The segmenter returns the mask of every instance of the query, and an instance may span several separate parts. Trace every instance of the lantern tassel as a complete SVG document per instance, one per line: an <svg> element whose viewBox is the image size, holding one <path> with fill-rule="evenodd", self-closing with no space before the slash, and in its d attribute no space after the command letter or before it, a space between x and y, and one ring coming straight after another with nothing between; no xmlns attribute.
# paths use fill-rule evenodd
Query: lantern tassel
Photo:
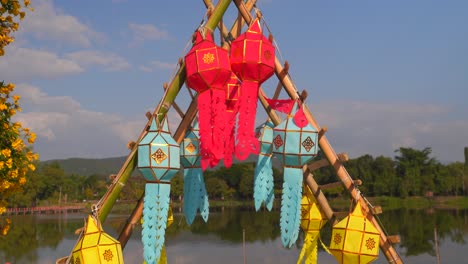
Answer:
<svg viewBox="0 0 468 264"><path fill-rule="evenodd" d="M254 179L254 198L256 211L260 211L259 210L263 202L265 202L265 205L269 212L271 210L273 205L274 195L274 186L272 166L271 155L260 153L255 170Z"/></svg>
<svg viewBox="0 0 468 264"><path fill-rule="evenodd" d="M226 96L226 92L224 90L216 89L210 89L212 102L211 114L212 116L212 133L213 147L212 152L214 157L213 161L216 161L216 163L212 162L212 167L215 167L219 161L224 157L225 141L225 127L226 122L225 118L226 108L225 100Z"/></svg>
<svg viewBox="0 0 468 264"><path fill-rule="evenodd" d="M258 139L255 136L255 121L257 105L258 91L259 86L258 82L246 80L242 84L241 89L242 95L239 101L239 116L237 136L237 142L235 152L236 156L239 160L243 160L247 159L250 153L258 155L260 146Z"/></svg>
<svg viewBox="0 0 468 264"><path fill-rule="evenodd" d="M143 214L142 235L143 249L143 253L146 263L151 264L157 263L160 258L165 239L165 233L167 222L169 207L170 184L147 183L145 187L145 192Z"/></svg>
<svg viewBox="0 0 468 264"><path fill-rule="evenodd" d="M303 173L301 168L284 167L284 179L280 218L281 238L283 246L289 248L295 243L298 237L301 218L301 207L302 191Z"/></svg>
<svg viewBox="0 0 468 264"><path fill-rule="evenodd" d="M198 118L199 126L200 148L202 171L206 170L210 166L212 157L211 151L213 147L213 143L211 125L212 125L211 112L210 103L211 105L211 96L209 91L205 91L198 94L198 102L199 120Z"/></svg>
<svg viewBox="0 0 468 264"><path fill-rule="evenodd" d="M184 204L183 208L186 219L187 224L191 225L192 224L198 210L200 211L201 215L205 222L209 221L208 220L209 212L209 203L205 185L201 168L192 168L184 170Z"/></svg>
<svg viewBox="0 0 468 264"><path fill-rule="evenodd" d="M297 264L302 264L304 260L306 264L315 264L317 263L318 255L318 246L317 244L319 235L319 231L314 231L312 232L306 232L304 240L304 244L298 258Z"/></svg>

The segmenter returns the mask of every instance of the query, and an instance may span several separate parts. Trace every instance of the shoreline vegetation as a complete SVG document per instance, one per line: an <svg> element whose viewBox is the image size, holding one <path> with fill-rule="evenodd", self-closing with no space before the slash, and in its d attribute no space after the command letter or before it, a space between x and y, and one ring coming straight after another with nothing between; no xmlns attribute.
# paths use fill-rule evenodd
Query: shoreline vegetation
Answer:
<svg viewBox="0 0 468 264"><path fill-rule="evenodd" d="M431 209L440 210L463 210L468 209L468 197L458 196L423 197L410 197L406 198L390 197L365 197L373 206L380 206L385 214L385 211L400 209L425 210ZM209 200L210 208L217 210L221 208L243 207L248 209L255 210L253 198L252 200ZM329 199L330 206L339 214L352 208L352 203L351 199L339 198ZM138 201L117 201L111 213L128 213L132 211ZM173 200L171 203L171 207L177 212L182 211L183 203L177 200ZM96 200L80 204L87 210L91 211L91 208ZM281 200L277 197L274 202L273 210L279 210ZM264 211L266 210L263 206L260 210Z"/></svg>

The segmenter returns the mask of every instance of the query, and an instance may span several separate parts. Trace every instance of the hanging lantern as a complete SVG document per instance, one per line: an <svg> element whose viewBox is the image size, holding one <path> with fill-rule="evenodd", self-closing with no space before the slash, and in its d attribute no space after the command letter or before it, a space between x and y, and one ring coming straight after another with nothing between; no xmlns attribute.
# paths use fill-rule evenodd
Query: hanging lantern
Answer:
<svg viewBox="0 0 468 264"><path fill-rule="evenodd" d="M69 263L78 264L76 263L85 264L120 264L125 263L122 254L122 250L120 242L104 232L98 218L89 215L86 223L85 224L84 232L73 249L71 259Z"/></svg>
<svg viewBox="0 0 468 264"><path fill-rule="evenodd" d="M242 82L240 103L239 108L239 119L235 155L240 160L246 160L250 153L259 154L259 143L255 135L255 119L259 86L270 77L274 74L275 48L267 38L262 33L259 19L255 19L246 32L242 34L231 43L230 57L232 70L239 78Z"/></svg>
<svg viewBox="0 0 468 264"><path fill-rule="evenodd" d="M272 167L272 159L271 161L272 153L273 129L274 125L271 121L267 121L261 126L257 129L258 139L260 142L260 151L255 169L254 178L254 199L256 211L258 211L263 203L265 203L267 209L271 211L273 205L274 197L274 181Z"/></svg>
<svg viewBox="0 0 468 264"><path fill-rule="evenodd" d="M138 168L146 180L143 213L142 237L144 258L147 263L154 263L160 258L161 250L164 244L166 225L166 221L161 221L161 219L167 219L168 215L170 196L170 181L180 169L180 159L179 146L175 140L171 136L166 119L156 125L157 119L153 119L147 133L141 140L138 145Z"/></svg>
<svg viewBox="0 0 468 264"><path fill-rule="evenodd" d="M303 194L301 204L301 222L300 226L304 233L305 233L304 244L300 253L297 263L302 263L303 259L307 264L312 264L317 263L317 243L320 235L320 231L327 221L327 220L323 212L318 205L314 196L312 192L308 186L304 185L303 188Z"/></svg>
<svg viewBox="0 0 468 264"><path fill-rule="evenodd" d="M233 156L235 149L235 138L236 124L237 114L239 109L240 87L241 85L236 75L233 72L230 79L226 85L226 113L225 117L226 121L225 136L225 143L224 164L226 168L230 168L232 166Z"/></svg>
<svg viewBox="0 0 468 264"><path fill-rule="evenodd" d="M209 215L209 203L200 162L200 147L198 123L196 119L193 126L187 130L186 135L180 146L181 154L181 163L184 168L184 196L183 209L187 224L191 225L195 217L198 209L206 223Z"/></svg>
<svg viewBox="0 0 468 264"><path fill-rule="evenodd" d="M195 43L192 48L185 57L187 79L186 80L187 86L198 92L198 108L201 146L201 165L203 170L209 167L213 167L224 157L224 146L225 114L226 110L225 97L225 85L229 80L231 76L229 57L227 51L217 46L212 39L211 32L206 31L204 37L199 30L196 33Z"/></svg>
<svg viewBox="0 0 468 264"><path fill-rule="evenodd" d="M303 174L302 167L314 157L317 155L318 132L309 122L295 122L294 115L302 116L303 111L299 101L288 100L286 109L290 113L284 121L274 128L273 133L273 154L283 163L284 169L284 177L281 210L281 217L280 222L282 243L286 247L291 247L297 239L299 231L300 221L300 209L301 205ZM299 111L292 110L299 106Z"/></svg>
<svg viewBox="0 0 468 264"><path fill-rule="evenodd" d="M365 264L371 262L378 258L379 250L380 234L371 221L370 221L363 215L360 202L358 202L351 214L333 226L331 240L329 249L334 257L338 260L339 263L354 263Z"/></svg>

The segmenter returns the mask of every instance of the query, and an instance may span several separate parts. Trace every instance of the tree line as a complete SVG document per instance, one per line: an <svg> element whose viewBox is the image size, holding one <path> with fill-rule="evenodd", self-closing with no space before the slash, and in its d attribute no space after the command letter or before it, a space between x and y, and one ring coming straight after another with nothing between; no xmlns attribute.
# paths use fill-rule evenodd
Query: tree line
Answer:
<svg viewBox="0 0 468 264"><path fill-rule="evenodd" d="M425 148L421 150L410 148L400 148L394 152L396 157L392 158L382 156L374 157L368 154L352 159L345 163L345 167L353 178L362 180L363 184L358 188L367 196L381 196L402 197L432 195L442 196L463 195L468 195L468 148L465 148L465 163L455 162L444 164L431 156L431 148ZM65 173L58 163L45 163L40 165L36 171L30 173L24 187L24 191L11 196L8 201L10 206L31 206L78 202L86 200L96 200L103 196L113 181L108 175L95 175L85 176ZM253 198L253 182L255 167L255 162L233 164L229 169L222 167L204 172L205 185L210 199L239 200L248 200ZM136 200L140 198L144 190L145 180L137 174L129 179L119 198L123 200ZM320 184L325 184L339 181L332 167L327 166L313 172L315 180ZM177 200L183 198L183 172L181 171L171 182L171 194L173 199ZM282 168L273 168L275 196L280 197L282 186ZM346 190L339 188L335 190L327 191L326 195L331 197L335 196L346 195ZM318 154L317 160L322 158L322 153Z"/></svg>

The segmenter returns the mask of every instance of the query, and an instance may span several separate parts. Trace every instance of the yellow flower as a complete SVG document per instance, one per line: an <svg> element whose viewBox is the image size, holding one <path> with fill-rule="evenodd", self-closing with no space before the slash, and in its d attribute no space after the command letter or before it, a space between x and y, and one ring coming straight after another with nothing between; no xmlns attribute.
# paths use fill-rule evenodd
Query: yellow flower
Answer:
<svg viewBox="0 0 468 264"><path fill-rule="evenodd" d="M22 139L18 138L12 143L12 148L16 150L18 150L22 148L23 143Z"/></svg>
<svg viewBox="0 0 468 264"><path fill-rule="evenodd" d="M12 97L15 103L17 103L20 98L20 96L19 95L16 95L12 96Z"/></svg>
<svg viewBox="0 0 468 264"><path fill-rule="evenodd" d="M5 162L7 163L5 163L8 169L11 169L13 162L11 158L10 158Z"/></svg>
<svg viewBox="0 0 468 264"><path fill-rule="evenodd" d="M15 179L18 175L18 170L16 169L9 172L11 178Z"/></svg>
<svg viewBox="0 0 468 264"><path fill-rule="evenodd" d="M20 179L19 177L19 183L20 185L24 185L26 182L26 178L25 177L21 177Z"/></svg>
<svg viewBox="0 0 468 264"><path fill-rule="evenodd" d="M6 180L4 180L3 179L2 184L3 189L8 189L10 186L10 182Z"/></svg>
<svg viewBox="0 0 468 264"><path fill-rule="evenodd" d="M6 208L4 206L0 206L0 215L4 213L5 211L6 213Z"/></svg>
<svg viewBox="0 0 468 264"><path fill-rule="evenodd" d="M0 161L0 170L3 169L4 165L4 161Z"/></svg>
<svg viewBox="0 0 468 264"><path fill-rule="evenodd" d="M11 150L9 149L3 149L1 152L2 155L8 158L8 156L9 158L11 154Z"/></svg>
<svg viewBox="0 0 468 264"><path fill-rule="evenodd" d="M6 110L7 108L7 106L6 105L2 103L1 105L0 103L0 111Z"/></svg>
<svg viewBox="0 0 468 264"><path fill-rule="evenodd" d="M36 167L35 168L34 164L28 164L28 168L32 171L35 171Z"/></svg>
<svg viewBox="0 0 468 264"><path fill-rule="evenodd" d="M31 132L29 137L28 139L28 143L33 144L35 142L36 138L36 134L33 132Z"/></svg>
<svg viewBox="0 0 468 264"><path fill-rule="evenodd" d="M27 7L30 5L30 0L24 0L24 4L26 8Z"/></svg>
<svg viewBox="0 0 468 264"><path fill-rule="evenodd" d="M16 114L16 110L14 109L10 109L9 112L9 114L13 116L14 115Z"/></svg>

